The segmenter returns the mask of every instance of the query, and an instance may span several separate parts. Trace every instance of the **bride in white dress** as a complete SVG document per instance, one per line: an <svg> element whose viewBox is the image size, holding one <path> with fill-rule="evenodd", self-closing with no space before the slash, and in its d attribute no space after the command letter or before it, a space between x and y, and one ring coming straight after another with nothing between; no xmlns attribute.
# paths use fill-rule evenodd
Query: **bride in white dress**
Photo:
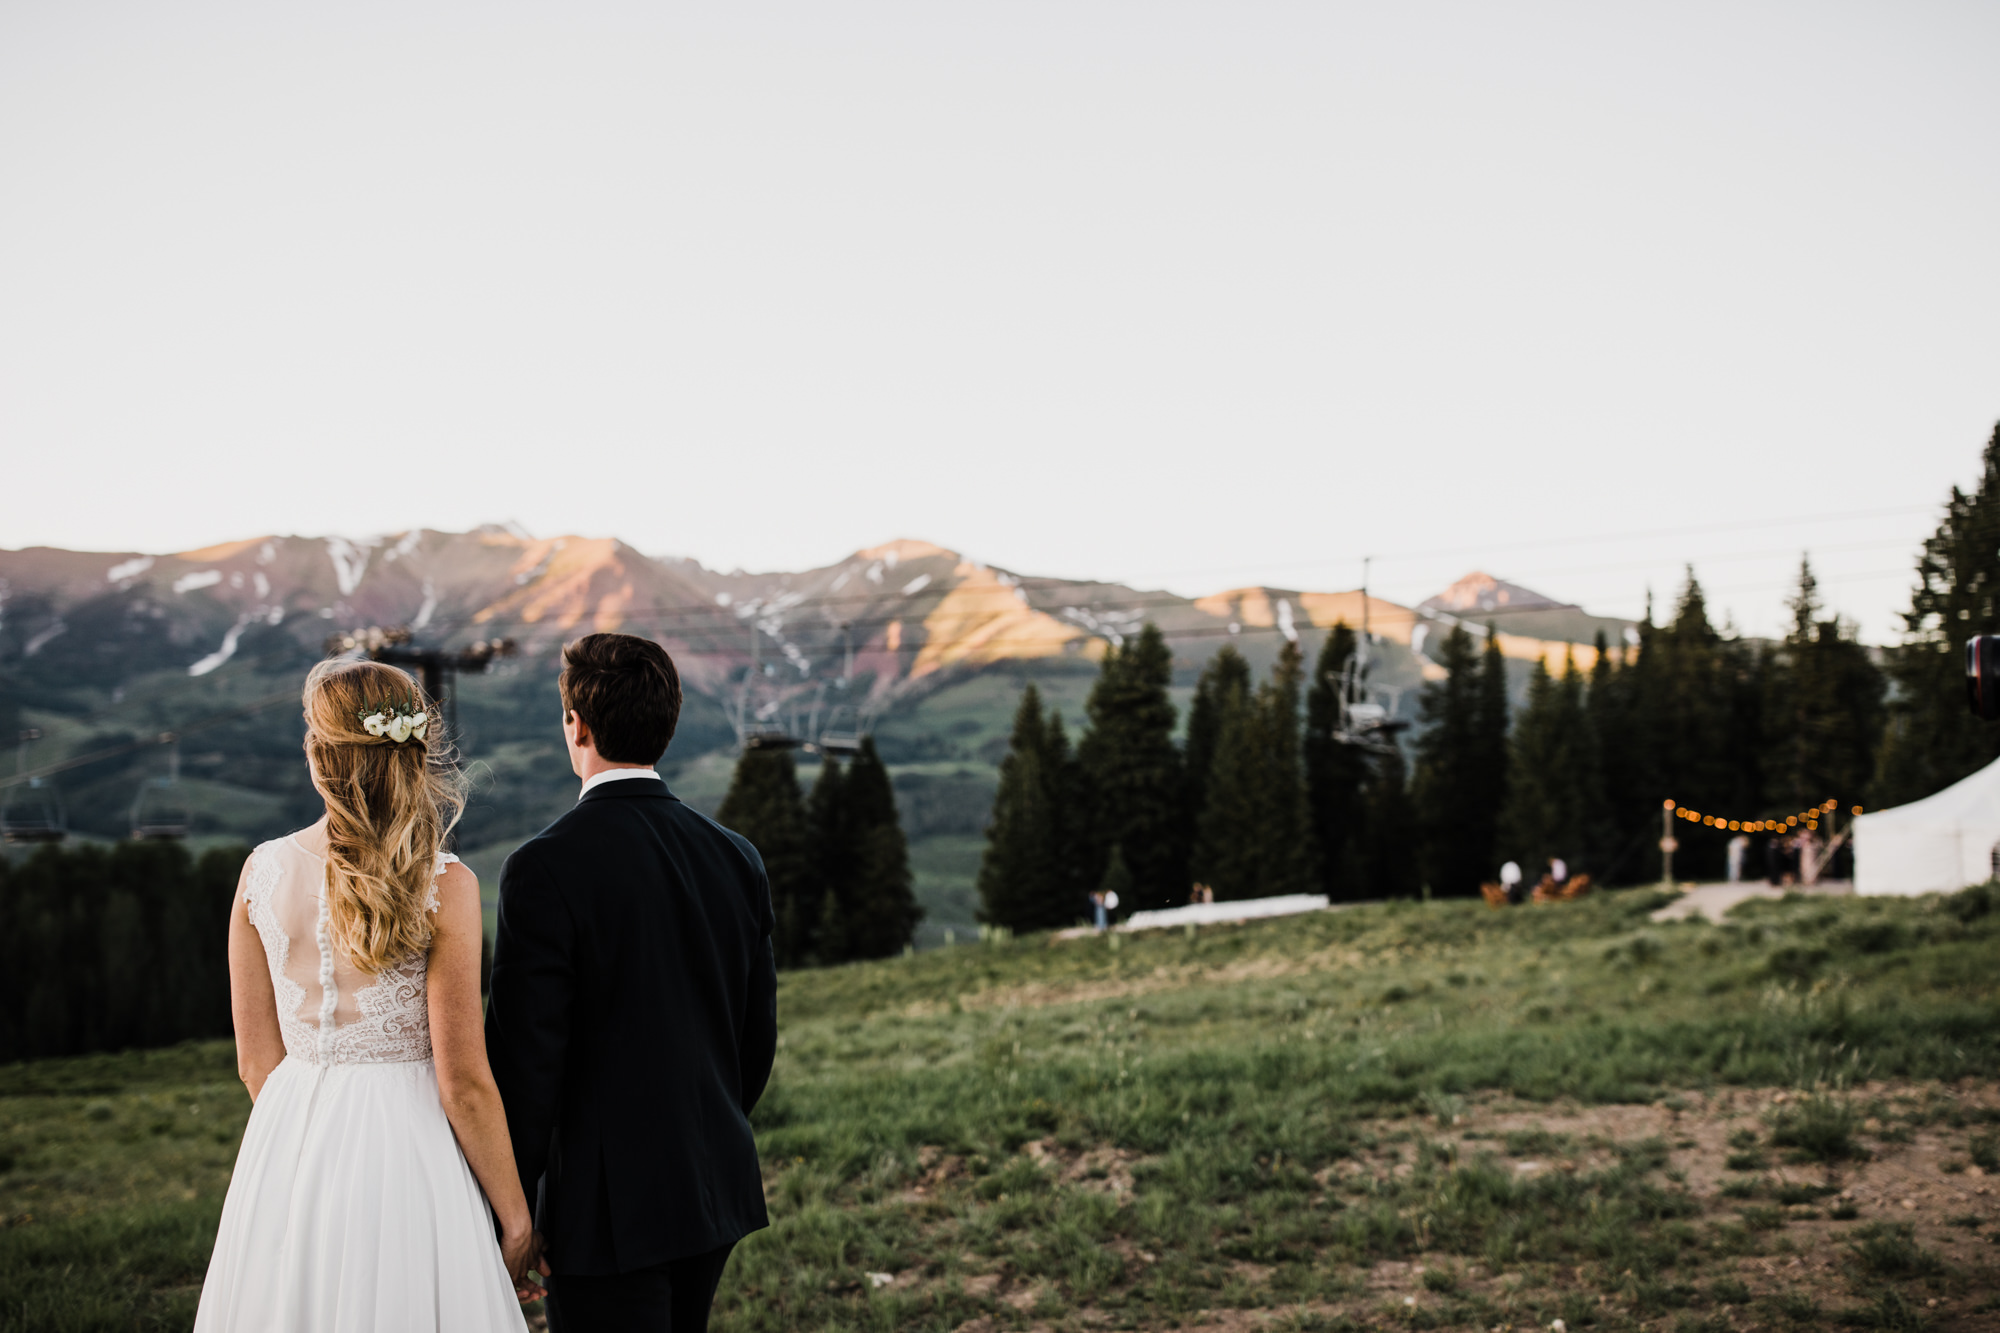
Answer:
<svg viewBox="0 0 2000 1333"><path fill-rule="evenodd" d="M247 861L232 912L229 947L239 1068L254 1103L229 1188L195 1326L198 1333L468 1333L526 1329L517 1298L541 1295L528 1275L533 1235L501 1104L485 1054L479 972L483 925L476 878L439 846L463 802L455 778L428 752L434 725L410 676L384 663L322 662L304 690L308 765L329 813L312 827L258 847Z"/></svg>

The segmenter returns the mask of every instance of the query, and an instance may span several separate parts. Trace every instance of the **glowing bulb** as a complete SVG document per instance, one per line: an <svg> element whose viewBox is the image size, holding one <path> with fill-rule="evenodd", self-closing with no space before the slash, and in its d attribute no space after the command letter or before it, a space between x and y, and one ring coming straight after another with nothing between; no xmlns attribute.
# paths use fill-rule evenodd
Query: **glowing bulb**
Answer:
<svg viewBox="0 0 2000 1333"><path fill-rule="evenodd" d="M1860 816L1863 812L1863 806L1856 804L1858 805L1853 806L1851 812L1853 815Z"/></svg>

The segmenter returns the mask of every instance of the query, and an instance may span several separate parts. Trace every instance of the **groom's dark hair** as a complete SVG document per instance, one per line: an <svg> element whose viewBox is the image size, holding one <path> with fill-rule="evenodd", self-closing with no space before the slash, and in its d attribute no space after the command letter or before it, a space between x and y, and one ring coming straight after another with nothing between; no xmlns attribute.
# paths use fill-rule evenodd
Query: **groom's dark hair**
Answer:
<svg viewBox="0 0 2000 1333"><path fill-rule="evenodd" d="M682 703L682 687L673 660L660 645L648 639L621 633L594 633L564 646L563 669L558 682L565 715L576 714L588 727L597 753L607 761L653 765L663 756L675 732Z"/></svg>

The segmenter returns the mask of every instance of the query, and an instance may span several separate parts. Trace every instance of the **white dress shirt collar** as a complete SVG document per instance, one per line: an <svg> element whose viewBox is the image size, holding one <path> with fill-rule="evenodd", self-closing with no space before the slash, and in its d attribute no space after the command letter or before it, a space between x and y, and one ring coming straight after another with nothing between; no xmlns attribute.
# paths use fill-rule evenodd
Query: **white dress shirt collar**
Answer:
<svg viewBox="0 0 2000 1333"><path fill-rule="evenodd" d="M579 795L579 800L600 785L619 780L649 778L657 781L661 780L659 774L651 768L615 768L599 772L584 782Z"/></svg>

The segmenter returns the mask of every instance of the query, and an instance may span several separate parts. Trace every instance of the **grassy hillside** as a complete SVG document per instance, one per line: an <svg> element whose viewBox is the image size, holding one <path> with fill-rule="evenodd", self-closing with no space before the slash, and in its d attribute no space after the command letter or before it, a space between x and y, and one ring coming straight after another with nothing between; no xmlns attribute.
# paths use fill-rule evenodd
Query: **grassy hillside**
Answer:
<svg viewBox="0 0 2000 1333"><path fill-rule="evenodd" d="M2000 888L1941 900L1798 900L1746 905L1725 925L1649 922L1650 892L1497 913L1469 903L1394 904L1194 933L964 946L782 979L780 1066L756 1117L775 1225L740 1247L718 1301L718 1329L1343 1328L1632 1328L1994 1327L1996 1221L1988 1172L2000 1172L2000 997L1992 964L2000 930ZM185 1327L244 1107L224 1045L0 1069L0 1329Z"/></svg>

